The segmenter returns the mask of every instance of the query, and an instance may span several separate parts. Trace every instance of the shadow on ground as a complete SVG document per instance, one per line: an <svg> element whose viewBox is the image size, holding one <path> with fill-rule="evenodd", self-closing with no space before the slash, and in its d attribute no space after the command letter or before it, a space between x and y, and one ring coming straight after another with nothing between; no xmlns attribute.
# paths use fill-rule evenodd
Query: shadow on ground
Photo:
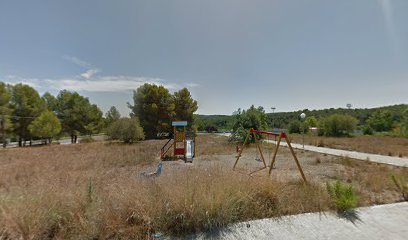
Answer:
<svg viewBox="0 0 408 240"><path fill-rule="evenodd" d="M358 222L362 222L362 221L359 216L359 212L353 209L351 210L349 210L341 212L337 212L337 216L340 218L342 218L351 222L351 223L356 224Z"/></svg>

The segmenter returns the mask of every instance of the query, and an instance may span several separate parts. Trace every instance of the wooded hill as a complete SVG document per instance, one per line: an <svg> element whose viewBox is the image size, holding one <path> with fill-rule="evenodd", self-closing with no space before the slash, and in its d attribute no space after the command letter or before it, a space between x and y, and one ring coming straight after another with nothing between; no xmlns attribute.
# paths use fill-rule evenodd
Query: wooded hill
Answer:
<svg viewBox="0 0 408 240"><path fill-rule="evenodd" d="M288 128L291 121L299 120L300 113L304 112L308 117L313 116L319 119L325 118L331 115L335 114L350 115L358 119L359 121L358 125L361 126L365 125L368 118L375 113L381 111L390 112L393 122L398 123L402 120L404 112L408 110L408 104L400 104L398 105L387 106L372 108L334 108L318 110L311 110L305 109L292 112L285 112L267 113L268 120L268 124L272 130L272 126L276 128ZM234 115L195 115L195 124L199 131L231 131L234 123Z"/></svg>

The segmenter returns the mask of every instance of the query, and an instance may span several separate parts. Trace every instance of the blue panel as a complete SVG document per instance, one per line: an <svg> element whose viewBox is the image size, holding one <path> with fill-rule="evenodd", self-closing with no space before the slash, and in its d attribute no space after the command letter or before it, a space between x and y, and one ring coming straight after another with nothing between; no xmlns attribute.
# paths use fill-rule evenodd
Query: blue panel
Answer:
<svg viewBox="0 0 408 240"><path fill-rule="evenodd" d="M172 126L187 126L187 121L173 121L172 124Z"/></svg>

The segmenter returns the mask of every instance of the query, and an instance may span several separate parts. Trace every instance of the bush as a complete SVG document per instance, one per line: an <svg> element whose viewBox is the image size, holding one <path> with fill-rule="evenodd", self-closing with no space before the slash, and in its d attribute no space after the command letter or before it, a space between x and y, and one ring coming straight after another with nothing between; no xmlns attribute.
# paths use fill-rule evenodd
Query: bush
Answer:
<svg viewBox="0 0 408 240"><path fill-rule="evenodd" d="M107 135L113 140L120 140L126 143L131 143L139 141L144 139L144 133L143 129L140 125L139 119L135 118L121 118L110 125L107 130Z"/></svg>
<svg viewBox="0 0 408 240"><path fill-rule="evenodd" d="M247 135L249 129L252 128L258 130L265 130L268 128L267 121L267 117L265 113L265 111L262 106L257 107L257 108L252 105L249 109L245 110L240 109L234 114L234 118L235 122L234 121L233 131L240 137L237 137L243 141ZM250 141L253 141L252 137Z"/></svg>
<svg viewBox="0 0 408 240"><path fill-rule="evenodd" d="M91 143L96 141L91 137L84 137L80 139L79 142L82 143Z"/></svg>
<svg viewBox="0 0 408 240"><path fill-rule="evenodd" d="M218 130L216 126L212 125L207 125L209 126L205 126L205 131L209 133L217 132Z"/></svg>
<svg viewBox="0 0 408 240"><path fill-rule="evenodd" d="M402 177L397 177L393 175L392 174L392 179L394 183L398 189L401 194L402 198L406 201L408 201L408 183L407 185Z"/></svg>
<svg viewBox="0 0 408 240"><path fill-rule="evenodd" d="M329 183L327 183L327 189L329 194L332 199L334 205L338 212L344 212L352 209L356 207L357 207L358 201L359 201L359 197L358 196L354 190L351 185L342 184L339 180L336 183L332 185Z"/></svg>
<svg viewBox="0 0 408 240"><path fill-rule="evenodd" d="M371 135L375 132L374 131L371 127L367 125L368 126L364 126L362 130L363 130L363 134L366 135Z"/></svg>
<svg viewBox="0 0 408 240"><path fill-rule="evenodd" d="M316 117L314 116L309 116L308 118L307 116L304 122L305 127L305 131L310 128L313 127L317 127L318 125L318 121Z"/></svg>
<svg viewBox="0 0 408 240"><path fill-rule="evenodd" d="M392 116L390 112L385 110L378 110L372 114L367 121L368 125L374 130L378 132L383 132L392 130L393 122Z"/></svg>
<svg viewBox="0 0 408 240"><path fill-rule="evenodd" d="M323 127L324 131L324 135L329 136L346 136L353 132L356 128L358 120L352 116L346 115L335 114L330 116L323 120L321 124Z"/></svg>
<svg viewBox="0 0 408 240"><path fill-rule="evenodd" d="M289 127L289 133L301 133L302 131L302 124L299 120L295 120L295 121L290 122Z"/></svg>

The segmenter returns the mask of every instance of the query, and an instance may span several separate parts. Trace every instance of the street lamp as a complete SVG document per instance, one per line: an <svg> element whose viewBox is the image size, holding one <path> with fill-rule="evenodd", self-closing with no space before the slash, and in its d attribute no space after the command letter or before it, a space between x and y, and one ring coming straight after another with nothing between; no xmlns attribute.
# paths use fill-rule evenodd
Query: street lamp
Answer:
<svg viewBox="0 0 408 240"><path fill-rule="evenodd" d="M272 113L272 117L273 119L273 115L276 108L275 107L271 107ZM274 122L272 119L272 127L274 130Z"/></svg>
<svg viewBox="0 0 408 240"><path fill-rule="evenodd" d="M304 128L304 120L306 116L306 115L305 113L301 113L300 116L300 117L302 121L302 137L303 151L304 149L304 131L305 133Z"/></svg>

